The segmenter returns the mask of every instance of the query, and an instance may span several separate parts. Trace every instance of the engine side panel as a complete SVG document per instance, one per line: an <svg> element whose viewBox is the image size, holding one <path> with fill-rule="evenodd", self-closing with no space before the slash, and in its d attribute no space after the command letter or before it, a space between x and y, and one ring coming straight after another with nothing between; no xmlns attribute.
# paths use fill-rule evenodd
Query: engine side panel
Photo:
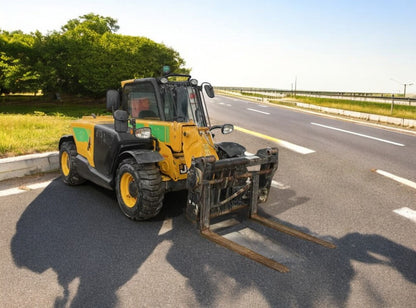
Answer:
<svg viewBox="0 0 416 308"><path fill-rule="evenodd" d="M115 171L118 165L120 154L127 151L139 149L144 150L153 150L154 147L153 140L149 139L139 139L129 133L117 133L114 129L113 124L99 124L94 127L94 156L95 168L101 173L106 176L111 176Z"/></svg>

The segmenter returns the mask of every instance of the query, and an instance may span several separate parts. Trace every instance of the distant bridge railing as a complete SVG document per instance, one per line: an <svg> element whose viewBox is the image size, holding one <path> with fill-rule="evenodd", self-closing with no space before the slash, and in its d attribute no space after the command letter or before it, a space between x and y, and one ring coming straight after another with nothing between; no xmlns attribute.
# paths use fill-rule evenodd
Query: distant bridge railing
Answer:
<svg viewBox="0 0 416 308"><path fill-rule="evenodd" d="M266 88L240 87L217 87L216 85L215 89L219 90L236 92L248 94L261 95L267 98L281 98L287 96L304 96L328 98L341 99L346 99L387 103L391 103L393 99L395 104L412 106L416 106L416 97L404 97L400 94L378 93L354 92L317 91L289 90Z"/></svg>

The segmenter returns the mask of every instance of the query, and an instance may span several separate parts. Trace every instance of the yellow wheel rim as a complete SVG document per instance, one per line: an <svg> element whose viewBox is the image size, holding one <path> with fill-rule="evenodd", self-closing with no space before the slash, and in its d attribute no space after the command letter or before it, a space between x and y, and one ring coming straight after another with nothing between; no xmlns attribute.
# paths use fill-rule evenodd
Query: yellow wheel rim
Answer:
<svg viewBox="0 0 416 308"><path fill-rule="evenodd" d="M69 156L67 152L66 151L62 153L61 158L61 167L62 171L65 176L68 176L70 171L69 162Z"/></svg>
<svg viewBox="0 0 416 308"><path fill-rule="evenodd" d="M124 173L121 178L120 183L120 191L121 197L125 205L130 208L134 207L136 203L137 199L137 197L135 197L131 196L130 191L130 184L134 182L134 180L133 176L129 173Z"/></svg>

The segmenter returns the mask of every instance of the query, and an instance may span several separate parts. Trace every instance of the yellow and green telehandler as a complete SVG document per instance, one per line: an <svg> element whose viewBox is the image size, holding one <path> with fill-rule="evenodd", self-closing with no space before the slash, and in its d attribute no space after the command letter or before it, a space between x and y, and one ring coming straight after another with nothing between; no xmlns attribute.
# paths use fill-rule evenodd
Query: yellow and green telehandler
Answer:
<svg viewBox="0 0 416 308"><path fill-rule="evenodd" d="M135 220L145 220L156 216L161 210L165 193L171 191L188 190L186 214L189 219L196 222L202 235L215 242L276 270L283 272L288 271L287 267L229 240L210 230L210 219L237 210L247 208L249 218L275 229L330 247L332 244L264 218L257 214L257 204L267 200L273 177L278 167L278 148L269 148L261 149L254 155L246 155L246 149L242 145L232 142L214 143L212 130L220 130L224 134L232 133L233 129L231 124L211 125L205 100L205 95L214 98L214 88L207 82L200 84L189 75L173 74L168 73L161 77L126 80L122 82L120 90L107 90L106 101L107 109L112 112L112 116L85 116L71 124L72 133L61 138L59 144L61 174L64 182L69 185L78 185L87 180L111 190L115 190L120 209L128 217Z"/></svg>

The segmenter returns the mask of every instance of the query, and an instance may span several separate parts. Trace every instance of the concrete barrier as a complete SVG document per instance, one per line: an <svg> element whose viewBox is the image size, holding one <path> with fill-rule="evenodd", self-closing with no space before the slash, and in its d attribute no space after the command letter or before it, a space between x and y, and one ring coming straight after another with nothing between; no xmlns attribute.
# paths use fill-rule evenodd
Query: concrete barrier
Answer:
<svg viewBox="0 0 416 308"><path fill-rule="evenodd" d="M47 153L34 154L12 157L8 158L0 159L0 181L13 178L21 177L34 174L45 172L55 171L59 169L59 152L45 152Z"/></svg>

